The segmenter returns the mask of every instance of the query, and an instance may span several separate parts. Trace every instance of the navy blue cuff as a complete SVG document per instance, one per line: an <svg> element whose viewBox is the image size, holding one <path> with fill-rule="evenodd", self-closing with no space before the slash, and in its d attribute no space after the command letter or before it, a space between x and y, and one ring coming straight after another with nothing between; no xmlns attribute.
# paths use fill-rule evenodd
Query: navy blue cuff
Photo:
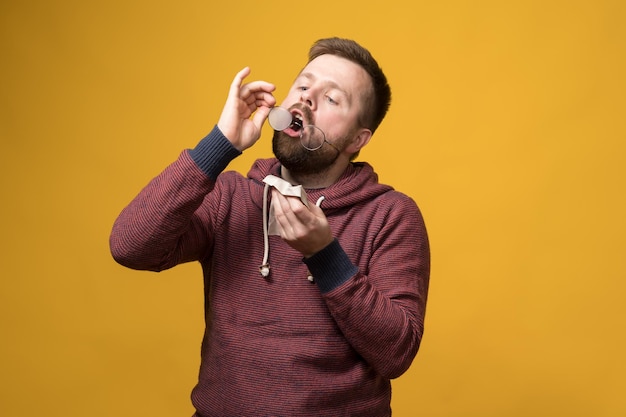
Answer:
<svg viewBox="0 0 626 417"><path fill-rule="evenodd" d="M214 182L218 175L226 168L231 161L242 153L231 144L216 125L208 135L199 142L197 146L189 151L189 155L203 172L205 172Z"/></svg>
<svg viewBox="0 0 626 417"><path fill-rule="evenodd" d="M358 269L351 261L336 238L334 241L319 252L308 258L304 258L304 262L307 266L319 288L322 293L329 292L340 286L358 273Z"/></svg>

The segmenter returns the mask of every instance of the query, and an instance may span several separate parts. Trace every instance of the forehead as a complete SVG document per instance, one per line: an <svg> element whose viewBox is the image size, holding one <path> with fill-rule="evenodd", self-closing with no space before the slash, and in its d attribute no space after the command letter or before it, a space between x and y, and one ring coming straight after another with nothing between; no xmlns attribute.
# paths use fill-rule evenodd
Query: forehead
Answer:
<svg viewBox="0 0 626 417"><path fill-rule="evenodd" d="M368 74L361 66L347 59L338 56L325 54L318 57L313 60L306 65L300 74L302 76L326 83L333 84L337 88L343 90L350 95L354 96L359 93L368 91L371 87L371 82Z"/></svg>

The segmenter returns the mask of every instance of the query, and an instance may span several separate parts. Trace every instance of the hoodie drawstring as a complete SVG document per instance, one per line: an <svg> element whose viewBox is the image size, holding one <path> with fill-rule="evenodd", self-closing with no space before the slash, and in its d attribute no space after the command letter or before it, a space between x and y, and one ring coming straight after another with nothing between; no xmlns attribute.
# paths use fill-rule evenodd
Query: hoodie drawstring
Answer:
<svg viewBox="0 0 626 417"><path fill-rule="evenodd" d="M263 227L264 249L264 255L263 259L262 264L259 268L260 272L263 277L269 276L270 268L268 263L269 251L268 221L267 205L267 201L269 190L270 185L266 183L264 187L263 196L263 202L262 200L263 208L262 207L263 215Z"/></svg>

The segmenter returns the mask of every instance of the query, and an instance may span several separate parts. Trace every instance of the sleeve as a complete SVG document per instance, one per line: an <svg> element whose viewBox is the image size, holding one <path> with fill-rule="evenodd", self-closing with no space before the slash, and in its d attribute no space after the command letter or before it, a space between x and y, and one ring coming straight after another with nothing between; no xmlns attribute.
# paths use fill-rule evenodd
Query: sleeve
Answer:
<svg viewBox="0 0 626 417"><path fill-rule="evenodd" d="M352 263L337 240L322 251L305 261L317 283L334 320L352 346L381 376L392 379L402 375L410 366L419 348L424 330L424 322L430 271L430 253L428 237L421 213L413 201L407 197L393 203L393 210L389 209L383 227L378 231L371 257L367 262L367 274Z"/></svg>
<svg viewBox="0 0 626 417"><path fill-rule="evenodd" d="M109 241L112 256L120 264L133 269L160 271L185 262L201 259L211 248L212 217L204 210L199 210L206 196L214 190L218 175L228 164L234 158L240 154L223 135L216 126L194 149L183 151L177 160L151 181L130 203L120 214L114 223Z"/></svg>

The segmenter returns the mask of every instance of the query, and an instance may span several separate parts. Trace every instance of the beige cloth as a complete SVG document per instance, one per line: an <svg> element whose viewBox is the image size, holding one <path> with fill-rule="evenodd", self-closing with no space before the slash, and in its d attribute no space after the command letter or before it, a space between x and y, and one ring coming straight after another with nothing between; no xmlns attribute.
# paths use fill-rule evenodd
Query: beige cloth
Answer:
<svg viewBox="0 0 626 417"><path fill-rule="evenodd" d="M306 193L304 189L301 185L294 186L281 178L272 175L268 175L262 181L273 187L283 195L289 197L298 197L305 206L309 207L309 205ZM270 205L268 229L268 234L273 235L280 235L280 225L275 221L274 206L275 202L273 199Z"/></svg>

